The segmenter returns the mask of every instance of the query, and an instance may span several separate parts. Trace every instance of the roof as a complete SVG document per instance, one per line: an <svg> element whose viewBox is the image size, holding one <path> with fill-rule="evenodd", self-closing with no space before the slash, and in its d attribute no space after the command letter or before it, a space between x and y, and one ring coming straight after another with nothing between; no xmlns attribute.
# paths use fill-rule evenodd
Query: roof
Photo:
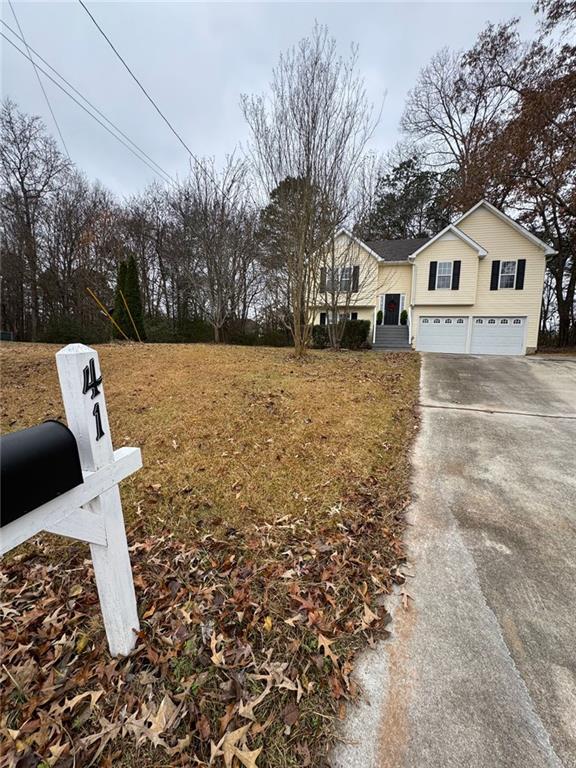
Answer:
<svg viewBox="0 0 576 768"><path fill-rule="evenodd" d="M409 239L389 240L374 240L366 241L366 245L373 251L377 253L382 260L391 262L400 261L407 261L408 257L428 242L430 238L413 238Z"/></svg>

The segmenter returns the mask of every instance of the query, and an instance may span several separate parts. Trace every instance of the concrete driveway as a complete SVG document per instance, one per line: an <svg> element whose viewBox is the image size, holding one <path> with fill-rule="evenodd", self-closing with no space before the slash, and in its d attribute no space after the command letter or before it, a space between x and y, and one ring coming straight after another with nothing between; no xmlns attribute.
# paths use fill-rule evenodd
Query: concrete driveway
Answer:
<svg viewBox="0 0 576 768"><path fill-rule="evenodd" d="M357 673L368 699L350 712L331 764L340 768L533 768L547 766L576 767L576 360L567 358L474 357L424 354L421 387L422 425L414 450L414 492L408 539L412 577L407 580L408 609L396 598L392 639L364 655Z"/></svg>

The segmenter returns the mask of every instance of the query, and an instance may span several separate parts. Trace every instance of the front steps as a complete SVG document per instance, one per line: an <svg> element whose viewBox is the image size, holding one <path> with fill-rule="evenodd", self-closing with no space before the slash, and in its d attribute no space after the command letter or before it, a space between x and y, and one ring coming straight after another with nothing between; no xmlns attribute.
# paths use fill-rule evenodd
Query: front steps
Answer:
<svg viewBox="0 0 576 768"><path fill-rule="evenodd" d="M375 350L390 350L394 349L405 350L410 350L408 326L402 325L396 326L395 325L376 325L376 336L372 348Z"/></svg>

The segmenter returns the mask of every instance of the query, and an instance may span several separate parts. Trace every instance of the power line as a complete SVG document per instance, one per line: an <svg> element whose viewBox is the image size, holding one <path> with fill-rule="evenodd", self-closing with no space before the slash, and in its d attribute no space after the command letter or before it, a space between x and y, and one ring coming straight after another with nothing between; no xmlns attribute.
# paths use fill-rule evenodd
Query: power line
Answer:
<svg viewBox="0 0 576 768"><path fill-rule="evenodd" d="M41 79L35 62L31 59L36 76L55 125L66 154L70 160L70 155L59 125L52 107L48 96ZM20 33L20 38L26 47L26 48L30 55L30 49L26 40L21 26L12 3L12 0L8 0L13 16Z"/></svg>
<svg viewBox="0 0 576 768"><path fill-rule="evenodd" d="M161 175L155 168L114 132L97 117L91 112L46 71L36 63L39 70L82 109L118 141L122 144L136 157L145 164L158 176L165 182L172 179L166 174L168 179ZM33 62L31 57L29 56L1 31L0 34L1 36L26 58Z"/></svg>
<svg viewBox="0 0 576 768"><path fill-rule="evenodd" d="M111 48L140 89L169 128L197 165L202 171L216 186L220 187L223 195L231 202L232 202L225 191L209 172L188 146L161 110L129 66L98 22L82 0L78 0L94 24Z"/></svg>
<svg viewBox="0 0 576 768"><path fill-rule="evenodd" d="M92 109L110 125L157 168L164 174L171 183L175 183L171 176L143 150L125 133L97 107L88 99L73 85L43 58L37 51L27 44L25 40L21 37L4 21L0 18L0 22L18 39L25 44L29 53L31 52L41 61Z"/></svg>

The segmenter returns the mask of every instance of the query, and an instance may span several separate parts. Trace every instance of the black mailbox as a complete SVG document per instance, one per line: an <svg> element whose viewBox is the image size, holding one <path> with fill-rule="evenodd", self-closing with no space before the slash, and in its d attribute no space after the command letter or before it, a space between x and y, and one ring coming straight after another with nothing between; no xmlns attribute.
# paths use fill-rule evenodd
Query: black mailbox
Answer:
<svg viewBox="0 0 576 768"><path fill-rule="evenodd" d="M74 436L67 426L57 421L47 421L37 426L3 435L0 439L1 490L1 503L2 509L1 526L9 523L67 491L83 483L83 479L76 440Z"/></svg>

